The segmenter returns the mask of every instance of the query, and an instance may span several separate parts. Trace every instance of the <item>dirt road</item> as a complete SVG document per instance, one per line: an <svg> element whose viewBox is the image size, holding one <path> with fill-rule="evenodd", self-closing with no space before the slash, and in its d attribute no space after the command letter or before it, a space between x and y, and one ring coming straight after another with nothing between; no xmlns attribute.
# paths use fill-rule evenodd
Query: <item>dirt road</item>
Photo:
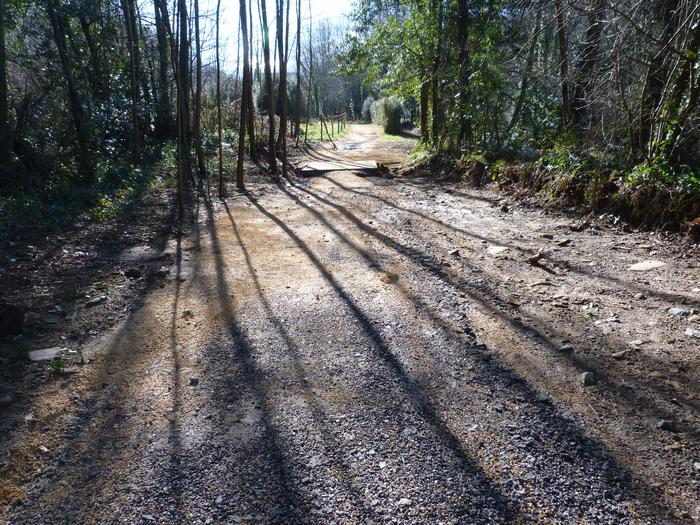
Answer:
<svg viewBox="0 0 700 525"><path fill-rule="evenodd" d="M390 179L339 172L277 186L258 184L224 204L202 204L192 233L175 242L172 270L165 286L150 293L126 322L84 351L93 360L76 375L51 383L36 394L20 431L1 437L3 474L1 488L21 501L0 511L0 521L11 523L630 523L691 522L700 520L699 347L694 337L700 296L697 251L654 235L593 228L571 231L572 219L504 204L494 192L419 180ZM322 146L311 156L372 159L389 164L404 161L410 142L382 139L374 126L355 126L336 151ZM627 271L631 265L652 258L668 265L645 272ZM541 249L547 253L536 266L525 261ZM583 372L592 372L594 385L582 385Z"/></svg>

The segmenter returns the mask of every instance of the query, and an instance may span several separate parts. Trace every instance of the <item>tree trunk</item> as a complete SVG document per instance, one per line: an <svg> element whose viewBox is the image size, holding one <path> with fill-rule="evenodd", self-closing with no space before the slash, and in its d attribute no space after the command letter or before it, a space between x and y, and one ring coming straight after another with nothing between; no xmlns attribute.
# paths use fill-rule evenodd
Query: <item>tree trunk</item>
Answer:
<svg viewBox="0 0 700 525"><path fill-rule="evenodd" d="M297 73L295 95L295 137L298 141L301 118L301 0L297 0L297 30L296 63Z"/></svg>
<svg viewBox="0 0 700 525"><path fill-rule="evenodd" d="M592 84L592 76L599 57L600 39L602 31L602 16L606 0L592 0L590 13L588 17L589 21L577 69L576 80L572 102L572 118L579 130L583 130L588 124L590 113L588 109L588 99L590 88Z"/></svg>
<svg viewBox="0 0 700 525"><path fill-rule="evenodd" d="M571 123L571 108L568 63L568 55L566 37L566 29L564 15L562 8L561 0L555 0L555 10L557 26L557 33L559 48L559 60L560 82L562 105L562 121L565 128Z"/></svg>
<svg viewBox="0 0 700 525"><path fill-rule="evenodd" d="M252 88L254 78L253 76L252 61L254 57L254 35L252 11L252 0L250 0L251 3L249 8L248 17L249 24L248 28L249 36L249 49L248 53L249 61L249 76L248 80L250 84L247 94L248 98L247 103L247 122L249 138L249 151L250 157L253 162L257 162L258 158L257 153L256 132L255 125L255 107Z"/></svg>
<svg viewBox="0 0 700 525"><path fill-rule="evenodd" d="M250 68L249 61L249 50L246 0L240 0L240 25L242 33L243 51L243 91L241 99L239 136L236 181L238 189L242 191L245 189L243 175L243 166L245 150L245 142L246 120L248 110L247 106L249 85Z"/></svg>
<svg viewBox="0 0 700 525"><path fill-rule="evenodd" d="M220 56L220 8L221 0L217 0L216 15L216 40L215 44L216 60L216 93L217 115L218 147L218 173L219 177L218 186L218 194L221 199L226 196L223 173L223 145L222 122L221 91Z"/></svg>
<svg viewBox="0 0 700 525"><path fill-rule="evenodd" d="M168 41L168 34L169 28L165 26L168 24L167 5L163 11L163 4L166 0L155 0L154 3L156 34L158 46L158 94L156 108L156 137L163 139L171 136L174 129L172 105L170 98L169 82L168 73L169 67L168 65L172 58L171 52Z"/></svg>
<svg viewBox="0 0 700 525"><path fill-rule="evenodd" d="M92 85L95 98L99 100L105 100L108 95L108 90L104 80L105 76L103 75L99 60L97 45L90 29L91 24L87 20L84 15L80 14L78 18L82 32L89 49L90 55L90 62L92 69L92 74L89 79Z"/></svg>
<svg viewBox="0 0 700 525"><path fill-rule="evenodd" d="M276 5L277 9L277 34L280 69L279 93L281 105L280 127L279 132L278 143L281 143L282 157L282 168L283 176L287 178L286 146L287 124L287 70L288 48L289 22L289 0L287 0L287 12L285 21L284 0L277 0ZM286 22L286 36L285 33L285 23Z"/></svg>
<svg viewBox="0 0 700 525"><path fill-rule="evenodd" d="M662 97L663 91L666 84L668 68L667 55L660 50L653 58L648 67L645 77L645 82L642 92L640 107L638 136L635 146L637 151L644 152L647 156L650 152L646 151L652 137L655 112ZM677 27L676 12L678 5L678 0L657 0L656 4L657 12L660 12L663 26L660 42L670 42Z"/></svg>
<svg viewBox="0 0 700 525"><path fill-rule="evenodd" d="M80 177L84 180L92 178L93 172L93 166L90 157L89 136L88 125L82 105L80 95L75 85L70 57L68 53L65 35L63 16L58 11L56 0L47 0L47 9L59 55L62 72L66 83L68 94L70 111L77 143L77 157Z"/></svg>
<svg viewBox="0 0 700 525"><path fill-rule="evenodd" d="M5 29L5 0L0 0L0 164L7 166L11 160L11 150L10 145L12 141L10 136L9 113L6 60Z"/></svg>
<svg viewBox="0 0 700 525"><path fill-rule="evenodd" d="M537 38L540 31L542 11L540 7L537 12L535 26L532 37L521 82L519 94L510 121L504 132L505 136L515 127L523 107L529 81L529 78L533 67L535 51L537 43Z"/></svg>
<svg viewBox="0 0 700 525"><path fill-rule="evenodd" d="M458 0L458 26L459 60L460 67L459 74L459 112L460 118L459 141L462 147L469 147L472 142L472 124L469 116L470 96L470 84L469 80L470 74L469 31L469 17L468 4L467 0Z"/></svg>
<svg viewBox="0 0 700 525"><path fill-rule="evenodd" d="M202 144L201 127L202 87L202 67L199 17L199 0L194 0L194 14L196 69L196 85L194 101L193 128L195 149L199 178L206 178L206 168Z"/></svg>
<svg viewBox="0 0 700 525"><path fill-rule="evenodd" d="M429 80L424 80L421 85L420 98L420 127L421 141L426 144L428 143L430 139L428 118L429 114L430 84Z"/></svg>
<svg viewBox="0 0 700 525"><path fill-rule="evenodd" d="M179 218L183 220L185 212L185 198L186 184L192 179L190 138L189 129L189 63L188 16L186 0L177 0L179 23L179 43L176 75L177 79L177 97L178 157L178 178L179 210Z"/></svg>
<svg viewBox="0 0 700 525"><path fill-rule="evenodd" d="M433 1L433 9L437 8L437 24L438 36L433 63L432 80L432 142L434 147L439 148L443 121L443 115L440 97L440 88L439 71L442 58L443 39L443 25L444 7L443 0L437 0L438 6Z"/></svg>
<svg viewBox="0 0 700 525"><path fill-rule="evenodd" d="M268 149L270 172L277 177L277 167L275 141L275 110L274 89L270 61L270 50L269 27L267 19L267 15L266 0L259 0L259 5L261 14L262 34L263 36L262 43L264 62L264 70L267 95L269 119L268 142Z"/></svg>
<svg viewBox="0 0 700 525"><path fill-rule="evenodd" d="M139 102L139 87L137 58L136 54L137 42L137 36L134 31L135 24L133 22L133 0L121 0L121 6L127 31L127 42L129 54L129 65L131 108L131 113L132 135L131 139L132 157L132 162L137 165L140 161L140 153L141 145L138 100Z"/></svg>

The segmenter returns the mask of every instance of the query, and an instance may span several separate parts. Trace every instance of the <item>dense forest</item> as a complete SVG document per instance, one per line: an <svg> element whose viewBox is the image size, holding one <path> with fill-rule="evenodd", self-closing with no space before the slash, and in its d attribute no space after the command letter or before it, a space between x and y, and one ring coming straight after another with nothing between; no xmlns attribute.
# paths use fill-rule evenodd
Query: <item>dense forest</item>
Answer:
<svg viewBox="0 0 700 525"><path fill-rule="evenodd" d="M118 200L154 174L148 167L165 158L182 197L203 181L213 181L222 197L229 177L243 187L243 159L263 160L272 178L287 171L286 149L308 141L311 118L311 138L320 139L329 119L372 120L382 123L387 131L397 133L405 126L417 126L421 140L415 156L449 163L454 171L486 167L491 177L537 190L548 185L557 199L619 214L629 220L677 229L697 214L700 125L698 61L700 10L691 0L620 1L417 1L413 2L361 1L353 5L351 20L314 20L311 3L276 1L273 9L256 0L228 7L238 15L236 27L221 27L221 4L201 8L198 1L156 2L50 1L44 2L4 1L0 15L0 160L3 172L0 184L2 213L22 222L35 204L78 199L83 208ZM222 67L221 53L236 54Z"/></svg>

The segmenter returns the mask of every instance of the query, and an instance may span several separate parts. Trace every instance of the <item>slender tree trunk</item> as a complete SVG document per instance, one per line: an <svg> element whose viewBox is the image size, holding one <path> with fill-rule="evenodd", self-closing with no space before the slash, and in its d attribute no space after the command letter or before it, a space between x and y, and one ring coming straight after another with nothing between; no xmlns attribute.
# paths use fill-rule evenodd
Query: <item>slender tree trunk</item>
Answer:
<svg viewBox="0 0 700 525"><path fill-rule="evenodd" d="M133 15L132 0L121 0L121 6L127 31L127 41L129 53L129 65L131 108L131 114L132 136L131 140L132 156L132 162L136 164L140 163L141 154L140 152L141 146L139 112L139 91L138 68L136 52L137 45L137 36L134 31Z"/></svg>
<svg viewBox="0 0 700 525"><path fill-rule="evenodd" d="M306 110L306 120L305 127L304 144L307 144L309 122L310 120L310 114L312 90L313 72L313 57L312 34L312 19L311 0L309 0L309 71L308 86Z"/></svg>
<svg viewBox="0 0 700 525"><path fill-rule="evenodd" d="M592 81L592 76L598 60L602 27L602 16L606 0L592 0L590 8L589 21L579 63L577 69L576 80L572 102L572 113L573 121L581 130L588 125L590 111L588 111L588 98Z"/></svg>
<svg viewBox="0 0 700 525"><path fill-rule="evenodd" d="M459 96L459 110L460 118L459 141L463 148L471 145L472 141L472 122L469 116L470 96L470 73L469 30L470 20L467 0L458 0L458 25L459 59L460 68L459 75L460 83Z"/></svg>
<svg viewBox="0 0 700 525"><path fill-rule="evenodd" d="M75 85L70 57L68 53L65 35L63 16L58 11L56 0L47 0L47 9L60 59L61 67L67 87L70 111L76 138L78 167L81 179L90 179L93 174L93 165L90 158L89 135L88 126L81 100L80 95Z"/></svg>
<svg viewBox="0 0 700 525"><path fill-rule="evenodd" d="M443 25L444 7L443 0L437 0L438 6L433 1L433 8L437 8L437 22L438 36L434 58L432 78L432 142L435 147L439 147L442 133L443 118L443 114L440 97L440 77L439 72L442 59L443 37Z"/></svg>
<svg viewBox="0 0 700 525"><path fill-rule="evenodd" d="M90 77L90 82L92 86L94 95L96 99L101 100L107 99L108 91L104 81L105 76L100 65L97 45L90 29L90 24L84 15L80 14L78 18L82 32L89 49L90 55L90 62L92 69L92 74Z"/></svg>
<svg viewBox="0 0 700 525"><path fill-rule="evenodd" d="M245 151L245 139L248 96L250 71L249 58L249 50L246 0L240 0L240 25L242 33L243 51L243 91L241 99L239 136L237 166L236 181L238 189L242 191L245 189L243 175L243 166Z"/></svg>
<svg viewBox="0 0 700 525"><path fill-rule="evenodd" d="M199 0L194 0L194 16L196 66L196 85L194 101L193 129L195 150L199 177L206 178L206 168L202 144L201 125L202 97L202 67L199 16Z"/></svg>
<svg viewBox="0 0 700 525"><path fill-rule="evenodd" d="M285 20L285 0L277 0L277 34L280 69L279 95L281 100L281 110L280 127L278 141L281 145L282 153L282 166L283 176L287 178L286 145L287 125L288 121L287 108L287 70L288 48L289 24L289 4L290 0L287 0L287 11Z"/></svg>
<svg viewBox="0 0 700 525"><path fill-rule="evenodd" d="M275 142L275 108L274 89L270 61L270 49L269 28L267 16L266 0L258 0L261 14L262 36L263 36L262 43L263 52L265 81L267 94L269 121L268 140L268 150L270 170L273 175L277 177L277 166Z"/></svg>
<svg viewBox="0 0 700 525"><path fill-rule="evenodd" d="M240 82L241 74L240 76L241 54L241 28L239 23L237 38L237 52L236 65L234 85L234 97L239 95Z"/></svg>
<svg viewBox="0 0 700 525"><path fill-rule="evenodd" d="M661 99L666 82L668 69L667 54L660 50L653 58L648 67L645 77L645 81L640 102L638 135L634 150L643 152L648 156L650 152L646 150L652 137L655 112ZM657 12L660 11L663 27L660 42L670 42L677 27L677 18L678 0L657 0L656 5Z"/></svg>
<svg viewBox="0 0 700 525"><path fill-rule="evenodd" d="M10 145L12 141L10 136L9 113L7 75L5 35L5 0L0 0L0 164L7 166L11 160L11 150Z"/></svg>
<svg viewBox="0 0 700 525"><path fill-rule="evenodd" d="M430 85L430 81L425 79L421 85L420 100L420 127L421 141L427 144L430 140L429 127L429 123L428 119L429 113Z"/></svg>
<svg viewBox="0 0 700 525"><path fill-rule="evenodd" d="M663 117L665 122L670 122L669 130L665 136L665 140L659 140L652 150L652 154L661 153L671 155L676 147L683 127L692 111L698 106L700 97L700 80L695 75L698 65L698 49L700 49L700 23L696 23L687 38L685 53L686 57L680 73L672 84Z"/></svg>
<svg viewBox="0 0 700 525"><path fill-rule="evenodd" d="M565 128L571 123L571 108L568 63L568 55L566 37L566 29L561 0L555 0L555 11L557 26L557 33L559 49L559 60L560 82L562 105L562 120Z"/></svg>
<svg viewBox="0 0 700 525"><path fill-rule="evenodd" d="M137 0L131 0L133 27L134 34L136 35L136 55L137 73L141 86L143 98L142 118L140 120L142 128L140 129L142 141L144 135L150 128L151 120L152 98L152 94L149 88L149 75L148 71L144 70L144 62L148 63L148 68L152 71L150 60L150 54L146 48L146 40L144 35L140 12ZM141 49L142 42L145 50L146 61L142 60Z"/></svg>
<svg viewBox="0 0 700 525"><path fill-rule="evenodd" d="M297 76L296 80L295 99L295 138L298 140L300 130L301 114L301 0L297 0L297 4L296 8L297 14L297 30L296 61Z"/></svg>
<svg viewBox="0 0 700 525"><path fill-rule="evenodd" d="M185 212L185 197L186 185L192 178L190 137L189 128L189 68L188 14L186 0L177 0L177 4L179 23L179 55L177 61L177 83L178 115L177 119L178 131L178 188L180 209L179 210L179 218L183 220Z"/></svg>
<svg viewBox="0 0 700 525"><path fill-rule="evenodd" d="M515 126L518 120L523 107L527 90L530 75L532 70L537 42L537 38L540 31L542 9L537 10L535 27L531 39L530 48L527 55L525 67L521 81L519 95L517 100L509 123L503 133L507 135Z"/></svg>
<svg viewBox="0 0 700 525"><path fill-rule="evenodd" d="M163 4L166 0L155 0L154 3L156 34L158 46L158 94L156 108L156 135L162 139L171 136L174 128L172 106L170 97L169 82L169 67L168 65L172 58L171 52L168 41L167 14L167 5L164 12Z"/></svg>
<svg viewBox="0 0 700 525"><path fill-rule="evenodd" d="M221 81L220 60L220 10L221 0L217 0L216 17L216 40L215 44L216 58L216 92L217 114L218 148L218 173L219 177L218 188L218 196L223 199L226 195L223 172L223 144L222 121Z"/></svg>
<svg viewBox="0 0 700 525"><path fill-rule="evenodd" d="M250 0L251 3L249 8L248 17L249 49L248 53L249 61L249 75L248 79L250 86L247 92L248 99L247 102L247 122L249 138L249 151L250 157L253 162L257 162L258 158L257 153L256 132L255 123L255 106L253 96L253 77L252 60L254 57L254 34L252 9L252 0Z"/></svg>

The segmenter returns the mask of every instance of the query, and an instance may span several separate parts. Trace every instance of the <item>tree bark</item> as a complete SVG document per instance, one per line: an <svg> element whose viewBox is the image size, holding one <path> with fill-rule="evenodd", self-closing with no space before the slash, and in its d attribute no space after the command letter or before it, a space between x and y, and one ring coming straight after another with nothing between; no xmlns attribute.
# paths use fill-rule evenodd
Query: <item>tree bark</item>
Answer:
<svg viewBox="0 0 700 525"><path fill-rule="evenodd" d="M560 82L562 105L562 120L564 127L568 127L571 121L571 108L569 78L568 55L566 36L566 29L561 0L555 0L555 11L557 27L557 34L559 49L559 60Z"/></svg>
<svg viewBox="0 0 700 525"><path fill-rule="evenodd" d="M289 24L289 4L290 0L287 0L287 6L286 21L284 9L285 5L285 0L276 0L277 30L278 52L279 56L280 70L279 93L281 105L281 110L280 125L278 141L281 145L282 155L282 169L283 177L287 177L286 146L287 124L287 70L288 48ZM285 21L286 23L286 36L285 33Z"/></svg>
<svg viewBox="0 0 700 525"><path fill-rule="evenodd" d="M277 166L275 142L275 108L274 89L270 61L270 49L269 28L267 16L266 0L258 0L261 14L262 34L263 36L262 43L264 63L264 72L267 95L269 119L268 142L268 150L270 171L275 177L277 174Z"/></svg>
<svg viewBox="0 0 700 525"><path fill-rule="evenodd" d="M79 93L75 85L70 57L68 53L65 35L63 15L58 11L57 0L47 0L47 11L52 27L55 42L58 50L61 67L68 93L70 112L76 138L78 167L80 172L80 178L84 180L91 179L93 174L93 165L90 159L89 133L87 121Z"/></svg>
<svg viewBox="0 0 700 525"><path fill-rule="evenodd" d="M189 130L189 65L188 16L186 0L177 0L177 5L179 21L179 42L176 74L177 78L177 117L178 139L178 184L179 206L179 218L183 220L185 213L185 197L186 185L192 178L190 137Z"/></svg>
<svg viewBox="0 0 700 525"><path fill-rule="evenodd" d="M167 7L163 7L164 0L154 0L154 6L156 33L158 48L158 95L156 107L156 133L157 137L163 139L171 136L174 130L173 113L169 87L169 63L172 59L171 51L169 48L168 36L169 28L165 26L168 24Z"/></svg>
<svg viewBox="0 0 700 525"><path fill-rule="evenodd" d="M469 17L468 4L467 0L458 0L458 27L459 61L460 66L459 75L459 112L460 116L459 141L462 147L469 147L472 142L472 124L469 116L470 96L470 84L469 80L470 72L469 33Z"/></svg>
<svg viewBox="0 0 700 525"><path fill-rule="evenodd" d="M248 14L249 27L248 25L249 41L249 49L248 53L249 59L249 80L250 86L247 92L248 99L247 102L247 122L249 138L249 151L250 157L253 162L257 162L258 158L257 153L256 132L255 125L255 107L252 88L254 79L253 75L252 62L254 56L254 35L252 10L252 0L251 1Z"/></svg>
<svg viewBox="0 0 700 525"><path fill-rule="evenodd" d="M196 73L196 84L194 102L193 127L194 143L199 178L206 178L206 168L202 144L201 127L202 93L202 71L201 48L200 36L199 13L199 0L194 0L194 9L195 47L196 63L195 61Z"/></svg>
<svg viewBox="0 0 700 525"><path fill-rule="evenodd" d="M588 98L592 83L591 79L598 61L602 28L602 16L606 0L592 0L588 20L588 25L576 74L576 80L572 102L572 120L580 130L587 127L590 115Z"/></svg>
<svg viewBox="0 0 700 525"><path fill-rule="evenodd" d="M421 85L420 98L420 127L421 141L426 144L429 142L430 138L428 117L429 115L430 85L429 80L424 80Z"/></svg>
<svg viewBox="0 0 700 525"><path fill-rule="evenodd" d="M131 113L132 135L131 139L132 157L132 163L139 164L141 155L140 152L141 146L139 109L139 87L137 55L137 36L134 31L135 25L133 19L134 14L133 9L133 0L121 0L121 6L127 31L127 40L129 60L130 93L131 99Z"/></svg>
<svg viewBox="0 0 700 525"><path fill-rule="evenodd" d="M295 137L298 141L301 119L301 0L297 0L297 35L296 58L296 63L297 73L295 95Z"/></svg>
<svg viewBox="0 0 700 525"><path fill-rule="evenodd" d="M11 161L11 139L10 134L8 94L6 56L5 33L5 0L0 0L0 164L7 166Z"/></svg>
<svg viewBox="0 0 700 525"><path fill-rule="evenodd" d="M238 151L236 181L238 189L242 191L245 189L243 175L243 166L245 151L245 139L248 95L250 75L249 54L249 50L246 0L240 0L240 25L242 33L243 51L243 91L241 99Z"/></svg>
<svg viewBox="0 0 700 525"><path fill-rule="evenodd" d="M217 0L216 15L216 40L215 44L216 60L216 93L217 115L218 147L218 173L219 177L218 184L218 196L223 199L226 195L223 172L223 142L222 123L221 90L220 55L220 10L221 0Z"/></svg>
<svg viewBox="0 0 700 525"><path fill-rule="evenodd" d="M443 0L434 0L433 5L434 11L437 7L437 29L438 35L433 63L432 80L432 142L434 147L439 148L442 133L443 117L440 96L440 86L439 71L442 59L443 37L443 27L444 7Z"/></svg>

